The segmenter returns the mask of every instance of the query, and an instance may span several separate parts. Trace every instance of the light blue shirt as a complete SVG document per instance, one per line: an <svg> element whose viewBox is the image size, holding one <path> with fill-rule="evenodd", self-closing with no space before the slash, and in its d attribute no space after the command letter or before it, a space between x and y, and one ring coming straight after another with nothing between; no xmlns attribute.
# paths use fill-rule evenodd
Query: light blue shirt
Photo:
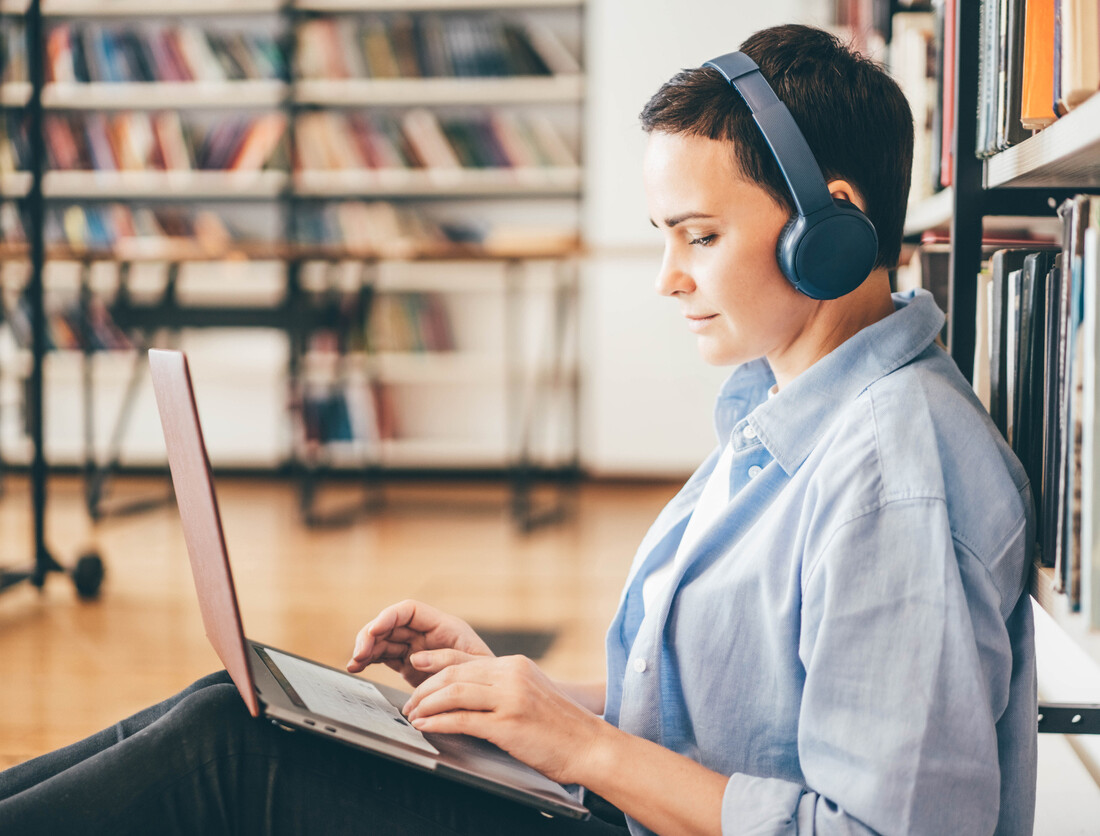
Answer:
<svg viewBox="0 0 1100 836"><path fill-rule="evenodd" d="M1032 834L1035 783L1036 694L1031 612L1026 588L1034 527L1030 488L1024 472L950 358L934 342L944 319L927 292L894 295L896 313L860 332L768 399L774 378L763 359L738 367L722 387L715 412L720 445L734 444L729 503L647 613L641 595L644 578L674 555L696 501L717 460L717 449L658 517L638 551L608 638L607 719L626 731L657 742L729 777L722 808L723 833ZM647 832L631 820L632 833Z"/></svg>

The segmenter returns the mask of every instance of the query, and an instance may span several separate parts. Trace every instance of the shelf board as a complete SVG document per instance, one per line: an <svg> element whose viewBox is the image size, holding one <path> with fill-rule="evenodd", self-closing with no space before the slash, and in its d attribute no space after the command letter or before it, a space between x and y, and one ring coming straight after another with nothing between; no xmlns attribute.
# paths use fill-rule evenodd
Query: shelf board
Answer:
<svg viewBox="0 0 1100 836"><path fill-rule="evenodd" d="M1070 638L1096 662L1100 663L1100 631L1090 628L1087 614L1083 612L1074 612L1070 610L1067 596L1054 591L1054 569L1036 566L1033 571L1032 582L1032 595L1038 603L1052 618Z"/></svg>
<svg viewBox="0 0 1100 836"><path fill-rule="evenodd" d="M26 172L14 172L0 175L0 195L6 198L21 197L26 195L30 190L32 179L32 175Z"/></svg>
<svg viewBox="0 0 1100 836"><path fill-rule="evenodd" d="M262 107L275 107L282 103L287 91L287 85L278 80L247 80L220 82L82 83L58 83L47 85L43 91L43 107L54 109L75 109L86 110L119 109L207 108L212 109Z"/></svg>
<svg viewBox="0 0 1100 836"><path fill-rule="evenodd" d="M495 441L412 439L391 439L381 442L381 457L384 464L391 467L434 468L498 467L507 466L509 457L501 442Z"/></svg>
<svg viewBox="0 0 1100 836"><path fill-rule="evenodd" d="M226 3L215 0L192 0L188 2L174 0L161 4L151 4L142 0L42 0L42 12L45 17L95 17L206 16L234 16L256 14L277 14L282 6L277 0L232 0ZM12 15L21 15L27 12L29 4L26 0L0 0L0 12Z"/></svg>
<svg viewBox="0 0 1100 836"><path fill-rule="evenodd" d="M307 197L429 197L554 195L575 196L580 192L581 176L579 168L503 168L499 169L409 170L402 169L309 171L298 172L294 179L296 194Z"/></svg>
<svg viewBox="0 0 1100 836"><path fill-rule="evenodd" d="M483 381L502 380L506 369L503 356L485 353L457 352L383 352L369 357L368 362L374 373L384 382L404 384Z"/></svg>
<svg viewBox="0 0 1100 836"><path fill-rule="evenodd" d="M584 83L581 74L542 77L532 76L477 78L426 78L302 80L295 84L295 100L300 103L336 107L384 106L473 105L495 105L513 103L575 103L583 98Z"/></svg>
<svg viewBox="0 0 1100 836"><path fill-rule="evenodd" d="M12 82L8 83L0 84L0 105L7 107L24 107L29 101L31 96L32 88L30 82Z"/></svg>
<svg viewBox="0 0 1100 836"><path fill-rule="evenodd" d="M45 176L43 186L44 194L50 198L88 199L93 198L205 198L221 199L234 198L247 199L277 196L286 185L287 174L279 171L237 172L213 171L126 171L118 172L96 171L50 171Z"/></svg>
<svg viewBox="0 0 1100 836"><path fill-rule="evenodd" d="M985 163L985 188L1006 187L1073 188L1087 189L1100 186L1100 96L1094 95L1067 115L1023 142L996 155Z"/></svg>
<svg viewBox="0 0 1100 836"><path fill-rule="evenodd" d="M584 5L584 0L299 0L294 7L300 10L324 12L375 12L398 11L409 12L432 11L462 11L485 10L577 8Z"/></svg>

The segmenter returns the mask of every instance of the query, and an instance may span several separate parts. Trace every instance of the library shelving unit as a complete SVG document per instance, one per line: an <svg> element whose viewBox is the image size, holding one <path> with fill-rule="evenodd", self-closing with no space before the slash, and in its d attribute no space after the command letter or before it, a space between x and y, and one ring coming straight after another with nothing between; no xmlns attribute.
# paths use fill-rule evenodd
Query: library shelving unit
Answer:
<svg viewBox="0 0 1100 836"><path fill-rule="evenodd" d="M974 368L977 302L977 277L981 269L983 225L995 225L1005 217L1051 220L1062 200L1100 185L1100 99L1096 96L1035 135L983 161L975 155L979 87L978 79L980 3L956 2L956 39L954 80L955 124L952 187L921 206L907 225L907 235L919 233L922 227L950 223L950 314L948 320L948 348L959 367L969 378ZM1100 660L1100 633L1090 627L1087 613L1072 612L1064 596L1054 593L1051 570L1035 566L1032 593L1036 600L1094 661ZM1100 705L1040 705L1039 731L1068 734L1100 733Z"/></svg>
<svg viewBox="0 0 1100 836"><path fill-rule="evenodd" d="M42 141L32 143L31 170L0 175L0 193L38 211L38 223L29 223L27 252L7 254L32 262L28 293L39 293L46 260L76 264L83 294L93 265L116 263L121 289L132 266L160 262L168 275L162 300L136 305L124 292L110 303L118 326L139 332L139 347L159 333L206 327L282 329L287 335L294 438L302 434L301 391L329 360L310 357L315 332L330 327L352 275L360 325L370 319L372 302L389 294L432 294L453 310L458 343L441 351L376 352L367 344L347 351L335 368L403 398L417 420L373 444L289 445L286 461L302 475L302 512L307 521L324 521L314 507L320 477L329 472L366 474L374 482L385 471L495 471L511 476L517 522L528 528L538 517L530 507L533 474L569 475L577 470L575 357L576 263L582 176L577 154L584 89L579 53L584 0L340 0L172 2L155 7L133 0L39 0L28 5L2 0L0 12L26 19L31 81L0 89L0 107L29 111L33 136L42 136L44 119L61 114L76 121L109 114L177 112L210 122L236 113L283 114L286 152L252 170L53 170L45 167ZM115 252L80 245L45 247L46 215L67 205L104 206L108 201L137 206L214 206L222 212L265 216L268 244L231 245L227 257L281 263L285 293L272 304L189 307L176 294L180 270L219 258L207 248ZM454 20L506 22L514 28L549 25L564 67L549 60L538 74L484 73L390 77L299 77L296 72L301 28L314 21L408 21L422 16L445 28ZM138 31L166 20L208 30L254 26L277 40L285 75L232 81L45 81L49 28L64 25ZM535 163L496 162L448 168L377 164L311 167L301 152L300 121L312 114L362 114L397 121L414 109L451 119L486 120L500 112L516 119L542 118L562 140ZM439 228L466 228L451 242L396 250L299 236L301 217L347 201L381 202L438 217ZM512 236L469 243L470 228L492 228L503 219ZM105 473L88 481L88 509L96 516ZM558 439L555 451L538 459L533 439L549 433ZM469 439L453 438L459 415L474 432ZM472 402L492 390L480 414ZM112 443L107 464L117 466L117 446ZM541 321L531 320L531 305L543 308ZM86 443L85 470L96 455ZM532 354L520 363L512 355Z"/></svg>
<svg viewBox="0 0 1100 836"><path fill-rule="evenodd" d="M307 473L302 509L309 520L320 475L360 467L373 479L390 472L499 471L512 479L512 511L519 526L529 528L543 517L531 508L532 480L539 472L566 477L577 471L575 350L577 230L581 195L581 169L573 150L573 160L544 160L539 164L410 168L297 168L291 190L297 209L325 207L346 200L387 201L461 226L474 219L489 226L531 219L523 241L434 247L406 258L367 257L366 279L375 311L390 297L431 297L442 302L455 342L441 347L377 346L368 334L367 345L351 350L334 366L348 379L367 382L384 403L376 403L381 432L358 465L349 444L308 445L295 456ZM501 112L523 119L534 113L568 136L565 143L577 149L584 89L580 60L570 43L572 65L537 74L483 73L386 77L308 77L294 73L291 100L298 117L324 113L335 118L366 113L372 118L400 120L413 111L428 111L440 121L496 118ZM298 0L292 8L296 23L294 68L303 49L302 26L322 20L334 26L398 20L552 22L578 45L584 4L580 0ZM322 380L333 375L333 358L311 358L303 345L304 368L323 368ZM556 436L558 446L539 462L535 450L537 436ZM302 288L311 288L308 259L299 263ZM299 130L294 142L306 142Z"/></svg>
<svg viewBox="0 0 1100 836"><path fill-rule="evenodd" d="M43 416L44 360L46 346L43 278L46 258L43 233L45 217L43 190L44 161L41 154L33 154L30 163L30 170L11 195L3 189L11 183L0 184L0 199L16 198L23 209L29 243L28 254L30 269L27 291L31 344L31 361L25 409L33 449L30 469L33 530L31 565L24 569L0 569L0 591L28 582L41 589L50 573L67 571L49 550L46 537L47 465L44 451ZM42 48L43 19L40 0L31 0L28 7L18 10L25 23L27 69L30 88L28 96L16 98L12 106L20 109L26 119L28 138L33 147L42 148L43 128L42 94L44 73ZM70 572L78 593L85 600L97 597L104 574L103 562L99 553L90 552L80 556ZM8 8L0 7L0 18L7 18Z"/></svg>

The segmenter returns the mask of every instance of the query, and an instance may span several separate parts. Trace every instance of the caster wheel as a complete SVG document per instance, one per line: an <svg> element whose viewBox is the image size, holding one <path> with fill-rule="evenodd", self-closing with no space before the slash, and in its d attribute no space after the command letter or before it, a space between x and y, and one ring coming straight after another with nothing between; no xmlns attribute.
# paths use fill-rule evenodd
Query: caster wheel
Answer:
<svg viewBox="0 0 1100 836"><path fill-rule="evenodd" d="M71 573L76 590L80 598L84 600L93 600L98 597L105 570L102 559L98 554L91 552L80 557Z"/></svg>

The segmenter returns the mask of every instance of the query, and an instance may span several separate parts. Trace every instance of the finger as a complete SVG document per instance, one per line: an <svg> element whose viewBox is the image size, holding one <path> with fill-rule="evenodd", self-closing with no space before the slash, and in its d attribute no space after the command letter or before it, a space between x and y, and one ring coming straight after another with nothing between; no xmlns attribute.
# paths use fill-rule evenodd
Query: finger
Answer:
<svg viewBox="0 0 1100 836"><path fill-rule="evenodd" d="M366 630L375 636L402 626L420 633L426 633L438 627L443 619L443 614L435 608L421 602L409 599L386 608L367 625Z"/></svg>
<svg viewBox="0 0 1100 836"><path fill-rule="evenodd" d="M364 652L352 657L347 664L348 671L357 672L374 663L388 659L406 659L411 649L408 644L381 640L376 640L370 647L369 652Z"/></svg>
<svg viewBox="0 0 1100 836"><path fill-rule="evenodd" d="M418 717L425 717L452 711L493 711L496 707L496 697L491 686L466 682L455 682L424 697L408 715L410 721Z"/></svg>
<svg viewBox="0 0 1100 836"><path fill-rule="evenodd" d="M491 687L499 677L493 675L492 669L500 661L494 658L472 657L470 661L449 666L430 676L415 689L401 710L407 714L415 709L419 702L431 694L456 682L463 682Z"/></svg>
<svg viewBox="0 0 1100 836"><path fill-rule="evenodd" d="M442 649L438 650L414 651L409 657L410 664L419 671L429 674L436 673L448 667L478 659L473 655L456 649Z"/></svg>
<svg viewBox="0 0 1100 836"><path fill-rule="evenodd" d="M384 609L373 619L366 624L356 635L352 658L357 659L369 651L376 637L391 631L401 625L402 608L406 601L400 604L391 606Z"/></svg>
<svg viewBox="0 0 1100 836"><path fill-rule="evenodd" d="M463 734L489 740L494 731L494 716L491 712L481 711L452 711L419 718L410 721L414 728L424 733Z"/></svg>

